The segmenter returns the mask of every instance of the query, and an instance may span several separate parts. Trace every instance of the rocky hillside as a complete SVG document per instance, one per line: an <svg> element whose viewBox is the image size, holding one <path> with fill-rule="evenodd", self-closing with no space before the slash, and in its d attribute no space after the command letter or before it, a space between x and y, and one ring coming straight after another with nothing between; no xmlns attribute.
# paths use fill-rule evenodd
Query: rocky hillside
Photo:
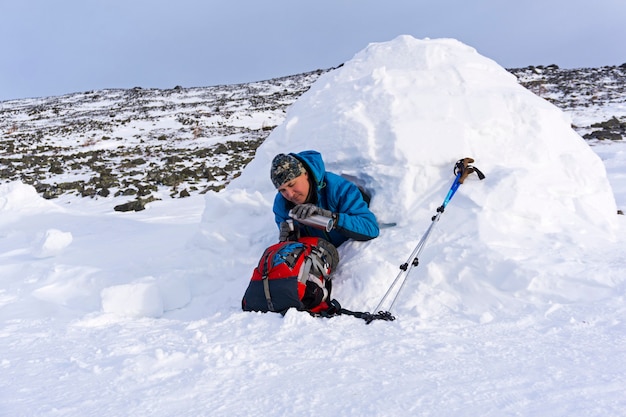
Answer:
<svg viewBox="0 0 626 417"><path fill-rule="evenodd" d="M618 66L578 69L561 69L553 65L545 67L529 67L510 70L526 88L556 105L572 117L573 128L587 140L623 140L626 136L626 63Z"/></svg>
<svg viewBox="0 0 626 417"><path fill-rule="evenodd" d="M0 182L20 180L34 186L43 197L50 199L65 194L95 198L108 198L118 211L141 210L147 202L165 198L178 198L211 190L218 191L234 179L254 156L256 149L285 116L286 110L326 69L254 83L194 88L175 87L167 90L135 88L127 90L113 89L70 94L64 96L0 102ZM511 69L522 85L553 103L571 115L574 127L582 136L590 140L623 140L626 134L626 64L622 66L568 70L554 66Z"/></svg>

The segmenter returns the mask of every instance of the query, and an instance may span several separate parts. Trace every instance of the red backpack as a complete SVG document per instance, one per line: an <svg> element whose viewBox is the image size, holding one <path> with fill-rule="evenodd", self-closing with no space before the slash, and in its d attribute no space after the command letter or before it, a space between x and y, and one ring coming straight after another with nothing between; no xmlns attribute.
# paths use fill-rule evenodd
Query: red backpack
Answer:
<svg viewBox="0 0 626 417"><path fill-rule="evenodd" d="M363 319L368 324L375 320L392 321L396 319L388 310L375 313L352 311L341 307L338 301L331 298L331 273L337 266L339 258L336 248L326 240L316 237L303 237L295 241L280 242L269 247L265 250L253 273L242 300L243 311L276 312L284 314L291 308L306 311L316 316L332 317L344 314Z"/></svg>
<svg viewBox="0 0 626 417"><path fill-rule="evenodd" d="M283 314L290 308L307 311L316 314L329 310L331 287L330 274L338 264L339 258L336 248L324 239L315 237L303 237L295 241L286 241L275 244L266 249L252 275L250 282L242 300L242 308L246 311L279 312Z"/></svg>

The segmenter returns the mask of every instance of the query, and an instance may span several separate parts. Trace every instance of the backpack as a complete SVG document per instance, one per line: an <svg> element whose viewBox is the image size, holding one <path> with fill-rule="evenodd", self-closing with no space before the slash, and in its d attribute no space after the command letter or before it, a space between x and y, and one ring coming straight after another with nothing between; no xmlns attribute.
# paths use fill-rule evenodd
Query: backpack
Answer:
<svg viewBox="0 0 626 417"><path fill-rule="evenodd" d="M278 312L284 315L289 308L294 308L316 314L329 310L330 295L332 287L330 275L339 262L339 256L335 247L326 240L316 237L303 237L295 241L284 241L272 245L265 250L253 273L242 300L242 307L244 311Z"/></svg>

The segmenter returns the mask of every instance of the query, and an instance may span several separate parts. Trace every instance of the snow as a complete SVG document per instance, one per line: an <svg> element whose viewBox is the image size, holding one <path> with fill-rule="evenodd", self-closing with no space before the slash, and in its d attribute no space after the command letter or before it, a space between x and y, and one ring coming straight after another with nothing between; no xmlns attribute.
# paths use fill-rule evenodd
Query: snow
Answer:
<svg viewBox="0 0 626 417"><path fill-rule="evenodd" d="M0 186L0 415L59 416L339 415L344 416L441 416L564 415L617 416L626 412L623 388L626 379L625 272L624 251L626 220L615 213L626 205L626 146L622 143L588 145L571 129L568 115L521 87L508 72L470 47L451 39L419 40L404 35L389 42L371 44L343 66L324 75L290 108L285 120L258 149L255 158L223 192L152 203L143 212L118 214L96 200L42 200L31 187L17 182ZM373 310L426 229L452 182L454 161L471 156L487 178L470 177L451 200L392 310L397 321L366 324L349 316L323 320L295 311L280 315L242 312L239 305L253 268L264 249L278 238L271 209L274 193L268 171L274 154L314 148L323 153L328 170L350 176L373 193L372 208L382 223L397 223L370 242L349 242L339 247L341 261L334 278L333 294L347 309Z"/></svg>

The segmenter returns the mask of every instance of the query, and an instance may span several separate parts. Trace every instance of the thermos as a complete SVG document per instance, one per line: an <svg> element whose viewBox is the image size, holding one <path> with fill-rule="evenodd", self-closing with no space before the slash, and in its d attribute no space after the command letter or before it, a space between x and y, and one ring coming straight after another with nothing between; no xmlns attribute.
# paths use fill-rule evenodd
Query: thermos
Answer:
<svg viewBox="0 0 626 417"><path fill-rule="evenodd" d="M328 217L316 214L305 218L298 218L293 215L291 209L289 212L289 216L296 220L297 222L316 228L325 230L330 233L334 225L335 219L331 217Z"/></svg>

